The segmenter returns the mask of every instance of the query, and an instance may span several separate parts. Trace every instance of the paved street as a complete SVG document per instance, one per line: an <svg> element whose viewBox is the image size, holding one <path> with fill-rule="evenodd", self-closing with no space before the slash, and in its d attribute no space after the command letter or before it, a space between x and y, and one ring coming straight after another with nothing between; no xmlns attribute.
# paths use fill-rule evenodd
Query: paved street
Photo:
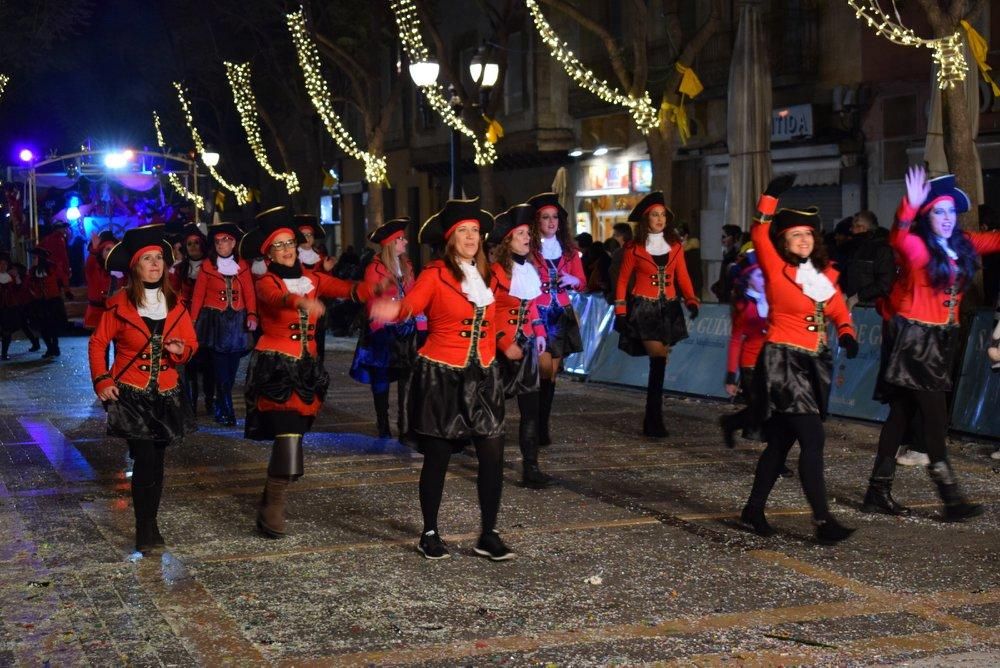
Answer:
<svg viewBox="0 0 1000 668"><path fill-rule="evenodd" d="M414 550L421 524L416 491L421 458L393 441L376 439L369 391L346 377L353 343L339 340L327 361L334 383L315 433L306 437L306 475L290 492L290 537L278 542L258 537L252 525L269 451L268 445L242 440L242 428L220 428L200 414L201 431L167 454L167 481L159 520L170 550L147 558L132 556L133 522L123 441L103 437L105 416L91 389L85 359L86 339L65 339L62 358L46 363L17 341L0 373L0 665L452 665L819 664L996 665L1000 660L1000 474L989 445L953 441L955 463L969 495L988 504L986 516L963 525L940 523L934 491L923 470L901 469L895 496L918 511L910 520L858 513L877 432L869 425L834 420L828 423L827 478L835 514L858 531L848 543L832 548L814 544L808 510L796 479L778 481L769 515L780 534L766 541L744 532L735 522L751 482L759 445L742 441L734 452L722 447L715 421L728 404L669 398L665 409L673 437L658 443L636 436L644 398L634 390L562 380L553 407L556 444L542 451L542 466L561 483L545 492L521 488L514 404L508 430L507 473L499 528L519 558L494 564L471 553L478 529L474 457L455 456L445 490L440 527L455 557L443 562L425 562Z"/></svg>

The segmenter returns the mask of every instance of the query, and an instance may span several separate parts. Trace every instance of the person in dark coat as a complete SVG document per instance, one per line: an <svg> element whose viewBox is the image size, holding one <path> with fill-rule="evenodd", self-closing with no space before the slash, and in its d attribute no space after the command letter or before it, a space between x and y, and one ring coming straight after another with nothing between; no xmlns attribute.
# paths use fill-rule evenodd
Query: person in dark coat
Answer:
<svg viewBox="0 0 1000 668"><path fill-rule="evenodd" d="M892 251L886 238L876 233L878 226L877 216L870 211L860 211L854 216L851 228L851 239L846 243L840 284L851 308L856 304L874 306L879 300L887 299L896 275L896 268Z"/></svg>
<svg viewBox="0 0 1000 668"><path fill-rule="evenodd" d="M722 243L723 255L719 278L710 288L720 303L729 303L732 297L733 285L733 277L730 268L738 260L743 232L738 226L729 224L723 226L721 239Z"/></svg>

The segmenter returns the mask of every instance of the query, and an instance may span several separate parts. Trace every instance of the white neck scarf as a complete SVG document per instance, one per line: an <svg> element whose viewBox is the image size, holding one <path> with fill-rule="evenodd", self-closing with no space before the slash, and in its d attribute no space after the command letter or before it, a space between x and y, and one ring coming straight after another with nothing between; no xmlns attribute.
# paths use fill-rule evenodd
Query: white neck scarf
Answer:
<svg viewBox="0 0 1000 668"><path fill-rule="evenodd" d="M311 248L306 248L298 247L298 256L301 263L308 265L313 265L319 262L322 258Z"/></svg>
<svg viewBox="0 0 1000 668"><path fill-rule="evenodd" d="M550 238L541 238L541 248L543 258L547 260L556 260L562 257L563 251L557 237L554 236Z"/></svg>
<svg viewBox="0 0 1000 668"><path fill-rule="evenodd" d="M137 309L140 316L154 320L161 320L166 318L167 314L167 307L165 298L161 289L157 288L144 288L144 304Z"/></svg>
<svg viewBox="0 0 1000 668"><path fill-rule="evenodd" d="M198 260L189 260L188 265L188 280L196 280L200 272L202 267L203 259Z"/></svg>
<svg viewBox="0 0 1000 668"><path fill-rule="evenodd" d="M530 300L541 294L541 280L534 266L527 262L521 263L515 261L512 268L510 294L519 299L526 300Z"/></svg>
<svg viewBox="0 0 1000 668"><path fill-rule="evenodd" d="M251 267L251 271L253 275L257 276L261 276L265 274L267 270L267 264L265 260L261 258L257 258L259 259L254 260Z"/></svg>
<svg viewBox="0 0 1000 668"><path fill-rule="evenodd" d="M958 256L957 252L952 249L950 245L949 240L939 236L935 235L935 239L939 246L943 249L950 259L957 260Z"/></svg>
<svg viewBox="0 0 1000 668"><path fill-rule="evenodd" d="M824 302L828 300L836 293L836 289L829 279L823 274L818 271L810 260L807 260L798 266L795 281L802 289L804 294L816 302Z"/></svg>
<svg viewBox="0 0 1000 668"><path fill-rule="evenodd" d="M296 295L304 296L313 291L315 287L313 283L308 276L303 275L297 278L284 278L282 279L289 292Z"/></svg>
<svg viewBox="0 0 1000 668"><path fill-rule="evenodd" d="M769 310L769 306L765 295L758 292L751 288L747 288L745 292L746 296L752 299L756 305L758 313L761 318L767 318Z"/></svg>
<svg viewBox="0 0 1000 668"><path fill-rule="evenodd" d="M666 254L670 252L670 247L664 238L663 232L657 233L649 233L646 240L645 248L649 254L654 256Z"/></svg>
<svg viewBox="0 0 1000 668"><path fill-rule="evenodd" d="M473 263L469 263L462 261L458 261L464 276L460 287L471 303L478 307L483 307L493 303L494 299L493 293L485 284L479 272Z"/></svg>
<svg viewBox="0 0 1000 668"><path fill-rule="evenodd" d="M0 285L8 284L12 282L12 279L9 273L5 272L0 273Z"/></svg>
<svg viewBox="0 0 1000 668"><path fill-rule="evenodd" d="M227 276L234 276L238 274L239 270L239 264L231 254L229 257L218 257L217 262L217 268L220 274Z"/></svg>

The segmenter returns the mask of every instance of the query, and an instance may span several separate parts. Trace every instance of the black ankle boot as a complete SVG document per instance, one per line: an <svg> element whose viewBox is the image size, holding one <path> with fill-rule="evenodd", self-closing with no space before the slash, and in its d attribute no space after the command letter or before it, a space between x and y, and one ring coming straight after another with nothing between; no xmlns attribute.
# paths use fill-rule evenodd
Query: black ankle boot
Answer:
<svg viewBox="0 0 1000 668"><path fill-rule="evenodd" d="M880 513L895 516L906 516L910 514L910 509L898 503L892 498L891 493L896 467L895 456L887 456L877 455L862 506L860 511L868 513Z"/></svg>
<svg viewBox="0 0 1000 668"><path fill-rule="evenodd" d="M855 532L854 528L843 527L837 520L831 516L827 516L824 520L814 520L816 527L816 538L819 543L826 545L832 545L847 539Z"/></svg>
<svg viewBox="0 0 1000 668"><path fill-rule="evenodd" d="M665 374L666 358L662 357L651 357L647 390L645 412L642 432L644 436L656 438L663 438L669 435L663 424L663 383Z"/></svg>
<svg viewBox="0 0 1000 668"><path fill-rule="evenodd" d="M145 554L155 548L153 525L155 514L154 508L155 498L155 485L137 486L133 482L132 489L133 506L135 517L135 551Z"/></svg>
<svg viewBox="0 0 1000 668"><path fill-rule="evenodd" d="M755 534L762 537L770 537L774 535L775 531L768 522L764 514L763 508L753 507L747 504L742 511L740 521L744 525Z"/></svg>
<svg viewBox="0 0 1000 668"><path fill-rule="evenodd" d="M983 511L983 507L978 504L969 503L961 493L949 463L945 459L930 464L927 468L929 475L938 488L939 495L944 505L944 520L950 522L960 521L980 515Z"/></svg>
<svg viewBox="0 0 1000 668"><path fill-rule="evenodd" d="M379 438L391 438L391 433L389 417L389 409L388 392L373 393L373 397L376 415L376 420L378 435Z"/></svg>
<svg viewBox="0 0 1000 668"><path fill-rule="evenodd" d="M735 448L735 433L737 428L734 422L735 415L724 415L719 418L719 424L723 434L723 440L726 447L730 449Z"/></svg>

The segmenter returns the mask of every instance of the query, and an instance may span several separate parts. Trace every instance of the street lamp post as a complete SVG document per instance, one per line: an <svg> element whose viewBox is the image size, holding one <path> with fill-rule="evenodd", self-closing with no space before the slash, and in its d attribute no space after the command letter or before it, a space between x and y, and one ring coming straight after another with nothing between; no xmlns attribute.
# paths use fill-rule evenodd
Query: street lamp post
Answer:
<svg viewBox="0 0 1000 668"><path fill-rule="evenodd" d="M452 199L464 198L464 192L461 181L461 134L458 129L453 128L451 132L450 151L451 182L450 195ZM463 106L461 99L458 95L454 85L450 85L449 90L451 96L449 102L453 112L457 117L461 117Z"/></svg>
<svg viewBox="0 0 1000 668"><path fill-rule="evenodd" d="M209 179L209 185L211 185L211 170L219 164L221 157L219 153L211 146L205 146L201 154L201 158L205 165L210 168ZM206 204L205 209L211 216L207 224L211 224L214 218L215 208L215 202L214 197L205 196L205 200ZM197 194L197 182L198 176L197 161L193 161L192 165L195 172L195 191ZM206 195L211 192L211 188L207 188ZM197 207L195 211L197 218Z"/></svg>

